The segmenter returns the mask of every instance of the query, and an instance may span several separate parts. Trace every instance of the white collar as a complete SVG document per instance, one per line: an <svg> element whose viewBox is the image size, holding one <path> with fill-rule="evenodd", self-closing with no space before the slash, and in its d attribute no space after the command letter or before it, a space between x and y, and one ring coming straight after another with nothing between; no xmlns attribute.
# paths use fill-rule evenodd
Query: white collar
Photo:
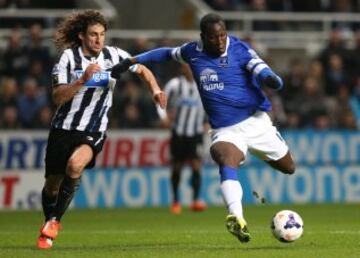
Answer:
<svg viewBox="0 0 360 258"><path fill-rule="evenodd" d="M201 39L197 42L196 50L200 52L204 51L203 50L203 43ZM227 56L228 49L230 42L230 40L228 36L227 35L226 43L226 47L225 52L220 56Z"/></svg>

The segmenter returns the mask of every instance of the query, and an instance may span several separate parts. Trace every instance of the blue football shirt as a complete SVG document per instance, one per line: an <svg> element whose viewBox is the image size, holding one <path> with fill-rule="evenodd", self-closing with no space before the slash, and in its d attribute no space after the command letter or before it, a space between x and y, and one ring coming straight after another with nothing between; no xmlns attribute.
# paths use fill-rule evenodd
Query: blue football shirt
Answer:
<svg viewBox="0 0 360 258"><path fill-rule="evenodd" d="M242 121L253 115L257 110L266 111L271 110L271 104L261 89L255 78L264 69L269 67L246 43L232 36L227 36L226 52L219 57L215 58L208 55L203 51L202 42L191 42L173 49L172 56L176 61L189 63L202 100L204 108L208 116L212 128L219 128L233 125Z"/></svg>

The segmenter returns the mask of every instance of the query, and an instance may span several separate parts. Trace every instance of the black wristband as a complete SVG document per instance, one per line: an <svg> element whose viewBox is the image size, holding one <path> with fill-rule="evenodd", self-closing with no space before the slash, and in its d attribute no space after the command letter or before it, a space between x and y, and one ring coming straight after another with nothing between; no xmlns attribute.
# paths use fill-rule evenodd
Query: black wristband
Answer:
<svg viewBox="0 0 360 258"><path fill-rule="evenodd" d="M133 65L130 59L131 58L127 58L125 59L114 66L112 67L111 72L111 77L115 78L116 79L120 78L120 75L128 70L131 65Z"/></svg>

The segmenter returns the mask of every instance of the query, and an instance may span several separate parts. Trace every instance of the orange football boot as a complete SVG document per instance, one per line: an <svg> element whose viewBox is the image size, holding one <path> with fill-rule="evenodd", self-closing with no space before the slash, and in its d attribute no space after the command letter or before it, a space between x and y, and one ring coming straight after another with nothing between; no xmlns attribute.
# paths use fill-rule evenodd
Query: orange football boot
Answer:
<svg viewBox="0 0 360 258"><path fill-rule="evenodd" d="M40 231L41 235L42 235L49 238L54 239L57 237L58 233L58 232L61 228L61 226L60 222L54 219L52 219L50 220L45 222L45 224L41 227Z"/></svg>
<svg viewBox="0 0 360 258"><path fill-rule="evenodd" d="M170 212L177 215L178 214L180 214L182 210L181 204L179 202L175 202L171 205L170 210Z"/></svg>
<svg viewBox="0 0 360 258"><path fill-rule="evenodd" d="M204 211L207 207L207 206L204 202L197 200L198 201L194 201L190 206L190 210L199 212L200 211Z"/></svg>
<svg viewBox="0 0 360 258"><path fill-rule="evenodd" d="M53 242L53 240L52 239L47 237L43 235L40 235L37 241L37 247L40 249L48 249L52 248Z"/></svg>

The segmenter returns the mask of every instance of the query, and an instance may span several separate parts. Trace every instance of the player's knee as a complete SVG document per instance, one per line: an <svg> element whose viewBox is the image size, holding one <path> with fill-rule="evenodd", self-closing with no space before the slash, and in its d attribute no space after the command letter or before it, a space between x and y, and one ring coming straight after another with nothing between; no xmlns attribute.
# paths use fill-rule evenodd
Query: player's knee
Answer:
<svg viewBox="0 0 360 258"><path fill-rule="evenodd" d="M223 166L238 167L239 165L244 159L245 158L242 152L233 145L228 143L216 143L211 147L210 151L212 158L218 165Z"/></svg>
<svg viewBox="0 0 360 258"><path fill-rule="evenodd" d="M67 166L67 173L70 177L74 178L78 178L80 177L83 170L85 166L81 160L75 157L71 157L68 161Z"/></svg>
<svg viewBox="0 0 360 258"><path fill-rule="evenodd" d="M291 175L295 173L296 167L294 163L293 163L289 165L284 169L284 170L283 172L287 174Z"/></svg>
<svg viewBox="0 0 360 258"><path fill-rule="evenodd" d="M219 164L217 165L224 166L228 166L235 167L239 166L239 165L242 160L238 157L234 155L230 155L220 154L216 157L218 158L214 161Z"/></svg>

